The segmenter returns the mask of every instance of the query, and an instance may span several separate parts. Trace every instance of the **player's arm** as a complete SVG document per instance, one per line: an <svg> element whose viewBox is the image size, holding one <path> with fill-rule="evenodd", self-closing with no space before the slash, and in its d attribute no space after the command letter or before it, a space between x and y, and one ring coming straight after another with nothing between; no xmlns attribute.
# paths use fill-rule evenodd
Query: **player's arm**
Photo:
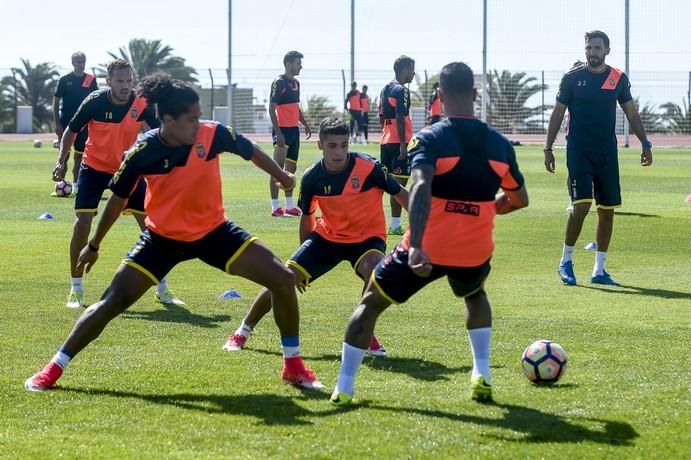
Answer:
<svg viewBox="0 0 691 460"><path fill-rule="evenodd" d="M284 170L269 156L257 145L253 143L253 148L252 155L250 159L257 167L267 173L275 179L276 185L285 190L293 190L295 183L295 176L292 174Z"/></svg>
<svg viewBox="0 0 691 460"><path fill-rule="evenodd" d="M429 216L431 201L431 190L434 173L434 166L427 164L421 163L415 165L411 172L412 185L410 194L409 213L410 242L409 245L409 265L413 272L422 277L427 277L431 273L432 267L428 257L422 249L422 241L427 222Z"/></svg>
<svg viewBox="0 0 691 460"><path fill-rule="evenodd" d="M306 139L310 139L312 134L312 133L311 129L304 116L304 114L301 108L298 108L299 112L299 120L305 128Z"/></svg>
<svg viewBox="0 0 691 460"><path fill-rule="evenodd" d="M316 218L314 213L309 214L303 213L300 218L299 229L299 236L300 244L302 244L307 238L316 228Z"/></svg>
<svg viewBox="0 0 691 460"><path fill-rule="evenodd" d="M61 98L57 96L53 96L52 104L52 108L56 135L60 138L62 137L64 129L60 121L59 109L60 103Z"/></svg>
<svg viewBox="0 0 691 460"><path fill-rule="evenodd" d="M69 153L77 137L77 133L74 132L68 127L62 134L60 142L59 155L52 172L52 179L57 182L64 180L65 175L67 168L67 162L69 158Z"/></svg>
<svg viewBox="0 0 691 460"><path fill-rule="evenodd" d="M125 207L127 202L127 198L123 198L113 193L108 200L97 226L95 233L86 246L81 250L77 264L78 269L84 268L87 274L98 259L98 253L101 243L112 226L117 220Z"/></svg>
<svg viewBox="0 0 691 460"><path fill-rule="evenodd" d="M407 190L403 187L401 187L399 192L397 194L393 195L392 196L397 203L404 209L407 211L409 210L408 205L409 207L409 195Z"/></svg>
<svg viewBox="0 0 691 460"><path fill-rule="evenodd" d="M516 190L507 190L503 191L496 196L495 203L497 214L506 214L528 206L529 200L527 191L525 185Z"/></svg>
<svg viewBox="0 0 691 460"><path fill-rule="evenodd" d="M400 145L399 155L398 159L402 161L407 157L407 144L405 140L406 126L406 117L405 112L406 108L405 101L405 90L402 86L399 92L397 92L396 97L397 101L396 112L397 129Z"/></svg>
<svg viewBox="0 0 691 460"><path fill-rule="evenodd" d="M551 114L548 126L547 135L544 150L544 162L546 170L551 173L554 173L555 169L555 159L553 153L553 145L561 127L567 106L557 101Z"/></svg>
<svg viewBox="0 0 691 460"><path fill-rule="evenodd" d="M647 137L643 123L633 100L628 100L630 101L620 104L620 105L634 133L642 144L641 163L642 166L650 166L653 161L651 146L651 144Z"/></svg>

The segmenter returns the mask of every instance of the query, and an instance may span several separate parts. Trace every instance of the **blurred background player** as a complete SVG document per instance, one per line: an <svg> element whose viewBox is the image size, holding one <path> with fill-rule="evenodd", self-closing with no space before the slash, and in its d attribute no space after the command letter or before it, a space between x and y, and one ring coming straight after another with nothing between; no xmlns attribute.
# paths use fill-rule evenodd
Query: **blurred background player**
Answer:
<svg viewBox="0 0 691 460"><path fill-rule="evenodd" d="M371 157L349 151L349 128L345 121L338 117L327 117L320 123L318 146L324 156L307 169L302 177L299 202L302 213L299 230L300 246L286 264L294 272L296 288L303 293L310 283L328 272L343 261L348 261L358 277L367 283L375 266L384 256L386 245L386 227L382 199L383 192L390 194L403 207L407 209L408 192ZM239 328L228 339L224 349L231 351L242 350L252 330L271 309L271 298L268 289L262 289ZM367 352L375 356L386 356L386 350L373 335ZM318 220L315 215L318 207L322 216Z"/></svg>
<svg viewBox="0 0 691 460"><path fill-rule="evenodd" d="M98 89L96 78L92 75L85 72L86 55L82 52L77 50L71 57L73 71L60 77L53 99L53 115L55 127L55 133L60 141L65 129L84 99L92 92ZM73 187L77 186L79 171L88 134L88 128L84 127L76 136L73 148L73 167L72 171ZM76 189L72 190L76 193Z"/></svg>
<svg viewBox="0 0 691 460"><path fill-rule="evenodd" d="M302 68L302 62L303 54L296 51L290 51L284 55L283 61L285 72L274 80L271 87L269 113L273 129L272 130L274 149L274 160L288 172L295 173L299 154L300 142L300 131L297 123L301 123L305 128L306 139L311 138L311 129L305 120L304 115L300 107L300 84L296 77ZM278 197L279 189L273 180L269 182L273 217L290 216L300 216L300 210L295 205L292 190L285 190L286 204L285 209L280 206Z"/></svg>
<svg viewBox="0 0 691 460"><path fill-rule="evenodd" d="M79 259L79 267L89 269L97 260L101 243L125 206L129 195L143 175L147 181L147 227L121 264L101 300L86 309L52 360L40 371L25 382L26 391L44 391L55 386L72 358L99 336L109 322L122 313L180 262L199 259L211 266L265 286L272 292L274 316L280 331L284 358L282 378L285 382L311 388L323 386L300 359L298 309L292 274L271 251L238 225L227 219L224 212L219 154L226 151L235 153L269 174L285 188L294 187L294 176L284 171L255 144L232 130L213 122L200 122L201 110L197 93L188 85L161 73L143 78L136 96L157 104L161 128L150 131L130 150L112 180L113 195L109 199L94 236L82 250Z"/></svg>
<svg viewBox="0 0 691 460"><path fill-rule="evenodd" d="M505 214L527 206L528 198L523 178L518 168L513 147L507 139L486 124L474 118L474 102L477 94L472 70L464 63L454 62L445 66L440 73L441 96L448 119L420 131L411 142L412 178L409 207L409 226L400 244L378 264L363 296L347 327L338 379L330 401L337 405L348 405L353 399L355 377L373 333L378 316L392 303L401 304L434 280L446 277L456 297L463 297L466 308L466 322L473 360L470 386L472 399L489 401L492 397L490 369L490 351L492 312L483 285L490 271L490 261L494 249L493 228L496 214Z"/></svg>
<svg viewBox="0 0 691 460"><path fill-rule="evenodd" d="M606 256L613 229L614 209L621 206L621 195L616 134L616 104L620 105L632 129L642 144L641 166L652 165L652 144L648 139L630 91L630 83L626 74L604 63L610 51L608 36L603 31L597 30L585 33L585 47L586 63L572 68L562 78L554 109L550 118L544 152L545 169L552 174L555 170L555 160L552 148L567 108L569 112L569 122L566 157L572 208L567 221L562 256L557 271L562 282L567 285L577 285L573 264L573 251L594 197L597 206L598 220L596 234L596 255L590 283L619 286L605 269Z"/></svg>
<svg viewBox="0 0 691 460"><path fill-rule="evenodd" d="M129 63L119 58L108 64L106 81L109 88L91 93L82 103L62 135L59 157L53 172L53 180L58 181L63 180L66 168L66 159L78 133L88 126L89 132L79 176L75 205L76 216L70 247L71 290L66 304L67 308L79 308L84 305L83 270L77 263L80 251L87 243L93 219L97 212L100 200L122 160L124 152L134 144L144 122L151 127L157 127L159 123L145 98L136 95L132 89L133 81L133 72ZM144 205L143 196L145 184L141 182L125 210L136 218L140 228L144 229ZM157 287L155 297L163 304L185 305L169 289L166 280L162 279Z"/></svg>
<svg viewBox="0 0 691 460"><path fill-rule="evenodd" d="M382 128L380 144L381 160L382 165L405 187L410 174L410 165L407 156L407 144L412 136L412 121L409 114L410 100L409 90L404 85L411 82L415 74L415 60L402 54L394 63L395 79L389 83L382 89L380 97L379 116ZM404 231L400 224L401 207L392 196L390 200L391 212L391 218L388 233L392 235L403 235Z"/></svg>
<svg viewBox="0 0 691 460"><path fill-rule="evenodd" d="M357 84L354 80L351 84L351 90L346 96L344 107L350 115L350 129L351 143L362 143L361 120L362 115L361 94L357 88Z"/></svg>
<svg viewBox="0 0 691 460"><path fill-rule="evenodd" d="M433 91L430 97L428 104L428 116L429 124L431 125L440 121L441 120L442 106L441 101L439 97L439 83L435 82L433 85Z"/></svg>
<svg viewBox="0 0 691 460"><path fill-rule="evenodd" d="M360 96L361 110L362 108L361 119L361 131L364 137L364 144L368 144L368 132L369 120L370 102L370 98L367 93L368 89L368 85L363 85L362 90Z"/></svg>

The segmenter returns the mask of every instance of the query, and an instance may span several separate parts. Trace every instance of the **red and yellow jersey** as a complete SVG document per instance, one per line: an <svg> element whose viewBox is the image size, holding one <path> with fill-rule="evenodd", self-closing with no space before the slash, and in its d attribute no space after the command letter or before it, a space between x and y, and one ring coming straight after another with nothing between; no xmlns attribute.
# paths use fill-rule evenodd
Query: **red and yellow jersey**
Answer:
<svg viewBox="0 0 691 460"><path fill-rule="evenodd" d="M428 108L429 116L440 116L442 112L442 104L437 90L435 90L431 96L429 101Z"/></svg>
<svg viewBox="0 0 691 460"><path fill-rule="evenodd" d="M360 91L356 89L352 89L346 96L346 108L349 110L358 111L362 110L361 102Z"/></svg>
<svg viewBox="0 0 691 460"><path fill-rule="evenodd" d="M401 143L399 137L397 115L403 114L405 122L405 138L403 142L408 143L412 136L412 121L409 114L410 100L409 90L395 80L385 86L381 92L380 99L379 113L382 124L382 128L380 144L394 144Z"/></svg>
<svg viewBox="0 0 691 460"><path fill-rule="evenodd" d="M362 112L367 113L370 111L370 99L368 95L364 93L360 93L360 101Z"/></svg>
<svg viewBox="0 0 691 460"><path fill-rule="evenodd" d="M298 80L294 78L290 78L284 75L281 75L274 80L271 87L270 103L276 104L276 114L279 127L297 127L299 122L300 106L300 84Z"/></svg>
<svg viewBox="0 0 691 460"><path fill-rule="evenodd" d="M493 233L494 219L496 214L495 195L499 188L506 190L517 190L523 186L524 180L517 164L513 147L509 141L496 131L480 121L473 118L453 117L424 129L415 136L409 145L412 168L424 164L433 166L435 170L432 186L430 213L423 237L422 248L429 256L433 264L457 267L471 267L481 265L491 257L494 249ZM402 244L405 248L409 247L410 229L405 232Z"/></svg>
<svg viewBox="0 0 691 460"><path fill-rule="evenodd" d="M383 192L394 195L400 192L401 186L393 177L385 172L380 164L367 155L351 152L345 169L338 173L331 173L324 168L322 160L316 162L305 171L301 181L299 205L305 215L314 214L319 207L322 216L317 219L316 233L330 241L341 243L355 243L364 241L372 237L386 238L386 226L382 201Z"/></svg>
<svg viewBox="0 0 691 460"><path fill-rule="evenodd" d="M152 128L158 127L159 123L153 111L147 108L148 104L145 98L138 96L132 93L128 102L124 104L115 104L110 97L110 90L105 89L93 92L84 100L69 124L70 130L76 133L80 132L87 124L89 134L86 143L82 161L86 165L96 170L112 174L118 169L124 153L135 141L144 121Z"/></svg>
<svg viewBox="0 0 691 460"><path fill-rule="evenodd" d="M147 190L145 200L146 226L155 233L174 240L190 242L200 239L225 221L218 154L226 151L235 153L247 160L251 159L254 147L251 141L230 129L213 122L202 122L193 145L171 146L164 142L157 129L150 131L128 152L118 171L112 179L111 188L115 194L123 198L128 197L142 175L147 181Z"/></svg>

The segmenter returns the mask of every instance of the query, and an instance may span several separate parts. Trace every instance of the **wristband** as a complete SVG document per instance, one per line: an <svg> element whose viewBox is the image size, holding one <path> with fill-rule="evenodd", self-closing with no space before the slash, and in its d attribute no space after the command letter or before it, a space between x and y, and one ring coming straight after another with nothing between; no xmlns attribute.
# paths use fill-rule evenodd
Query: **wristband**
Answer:
<svg viewBox="0 0 691 460"><path fill-rule="evenodd" d="M100 249L94 246L89 242L88 243L88 247L90 251L94 252L98 252L99 250Z"/></svg>

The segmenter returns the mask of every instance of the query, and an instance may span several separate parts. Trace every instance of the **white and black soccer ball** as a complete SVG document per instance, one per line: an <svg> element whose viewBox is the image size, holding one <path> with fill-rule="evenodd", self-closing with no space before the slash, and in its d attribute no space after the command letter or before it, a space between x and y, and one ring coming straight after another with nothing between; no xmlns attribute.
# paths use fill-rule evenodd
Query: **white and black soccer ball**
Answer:
<svg viewBox="0 0 691 460"><path fill-rule="evenodd" d="M72 193L73 189L72 184L68 182L63 180L64 181L60 181L55 184L55 191L56 195L62 197L66 197L70 195Z"/></svg>
<svg viewBox="0 0 691 460"><path fill-rule="evenodd" d="M42 146L42 141L39 139L35 139L33 143L33 147L37 148L41 148Z"/></svg>
<svg viewBox="0 0 691 460"><path fill-rule="evenodd" d="M547 340L538 340L527 347L523 353L521 359L522 368L526 376L532 383L540 385L549 385L555 383L565 374L568 361L567 355L563 348L558 343Z"/></svg>
<svg viewBox="0 0 691 460"><path fill-rule="evenodd" d="M53 148L54 148L58 149L60 146L60 140L58 139L54 141L53 142Z"/></svg>

